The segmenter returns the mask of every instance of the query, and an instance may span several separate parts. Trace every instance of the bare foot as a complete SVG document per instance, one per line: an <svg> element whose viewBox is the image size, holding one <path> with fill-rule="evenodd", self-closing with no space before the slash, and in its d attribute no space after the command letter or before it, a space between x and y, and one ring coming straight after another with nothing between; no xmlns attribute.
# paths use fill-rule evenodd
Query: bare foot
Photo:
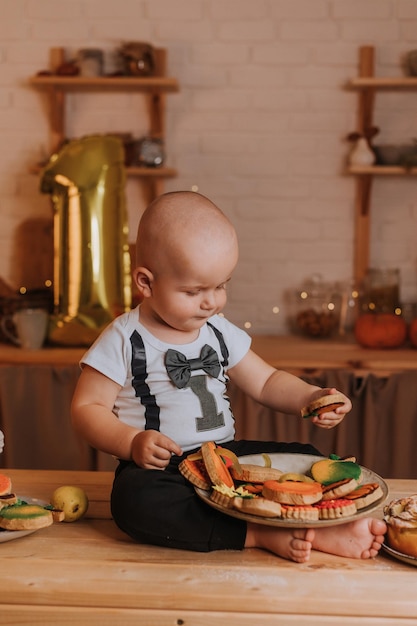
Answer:
<svg viewBox="0 0 417 626"><path fill-rule="evenodd" d="M303 563L309 560L315 533L314 529L290 529L280 528L258 525L248 524L245 547L253 547L262 548L271 552L285 559L294 561L299 563Z"/></svg>
<svg viewBox="0 0 417 626"><path fill-rule="evenodd" d="M372 518L363 518L352 522L332 527L326 527L317 529L312 544L313 549L328 553L350 558L365 559L375 557L380 549L384 539L384 535L386 531L386 525L384 521Z"/></svg>

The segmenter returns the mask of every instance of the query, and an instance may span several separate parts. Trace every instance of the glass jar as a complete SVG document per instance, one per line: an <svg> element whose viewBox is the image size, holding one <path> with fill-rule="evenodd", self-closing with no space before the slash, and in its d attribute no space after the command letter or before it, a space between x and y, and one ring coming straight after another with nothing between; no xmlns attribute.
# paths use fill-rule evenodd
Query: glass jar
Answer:
<svg viewBox="0 0 417 626"><path fill-rule="evenodd" d="M362 313L370 312L381 313L395 313L400 306L400 273L399 269L393 268L370 268L367 272L363 280L361 292L361 304L360 308Z"/></svg>
<svg viewBox="0 0 417 626"><path fill-rule="evenodd" d="M336 283L337 290L341 295L340 325L339 330L341 336L347 335L353 332L359 309L359 295L360 291L355 280L354 279L342 281Z"/></svg>
<svg viewBox="0 0 417 626"><path fill-rule="evenodd" d="M88 77L95 77L103 75L103 54L102 50L93 48L87 48L78 50L78 65L81 76Z"/></svg>
<svg viewBox="0 0 417 626"><path fill-rule="evenodd" d="M291 301L290 328L294 333L317 338L327 338L339 332L341 304L342 296L333 283L324 282L320 274L315 274L304 282L300 288L291 293Z"/></svg>

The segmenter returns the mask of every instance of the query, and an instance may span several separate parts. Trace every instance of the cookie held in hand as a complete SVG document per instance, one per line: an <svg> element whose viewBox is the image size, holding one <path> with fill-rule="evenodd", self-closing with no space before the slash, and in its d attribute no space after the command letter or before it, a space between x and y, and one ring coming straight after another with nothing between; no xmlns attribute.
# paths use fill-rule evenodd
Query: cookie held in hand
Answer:
<svg viewBox="0 0 417 626"><path fill-rule="evenodd" d="M305 407L301 408L301 416L304 418L309 418L318 416L323 413L328 412L332 412L337 408L345 404L345 396L339 393L322 396L312 401Z"/></svg>

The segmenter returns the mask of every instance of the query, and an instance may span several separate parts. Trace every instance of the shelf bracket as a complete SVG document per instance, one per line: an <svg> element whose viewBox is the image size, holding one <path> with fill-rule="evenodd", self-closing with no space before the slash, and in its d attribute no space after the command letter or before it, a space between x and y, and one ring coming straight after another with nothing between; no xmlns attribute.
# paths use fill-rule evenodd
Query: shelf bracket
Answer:
<svg viewBox="0 0 417 626"><path fill-rule="evenodd" d="M370 197L372 182L372 176L368 175L357 176L355 227L354 271L354 279L359 284L363 279L369 266L369 250L370 228Z"/></svg>
<svg viewBox="0 0 417 626"><path fill-rule="evenodd" d="M354 268L354 279L358 284L362 281L369 266L370 228L370 208L372 177L371 175L361 175L357 177L356 190L355 235ZM359 98L358 115L357 124L359 133L364 134L373 126L373 113L375 93L373 89L366 89L360 93ZM370 77L374 75L374 46L361 46L359 53L359 73L360 77Z"/></svg>
<svg viewBox="0 0 417 626"><path fill-rule="evenodd" d="M54 87L48 88L48 92L50 111L50 125L51 131L50 148L52 153L58 151L62 145L65 138L65 95L62 89Z"/></svg>

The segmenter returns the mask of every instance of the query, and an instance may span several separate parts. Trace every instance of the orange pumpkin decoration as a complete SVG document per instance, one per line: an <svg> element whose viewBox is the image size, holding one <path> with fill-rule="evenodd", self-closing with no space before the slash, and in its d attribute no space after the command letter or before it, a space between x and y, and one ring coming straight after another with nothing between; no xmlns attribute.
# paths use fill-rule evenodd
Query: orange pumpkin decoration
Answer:
<svg viewBox="0 0 417 626"><path fill-rule="evenodd" d="M403 318L394 314L388 313L368 313L359 316L356 321L354 332L357 341L362 347L375 349L384 348L395 348L401 346L405 341L407 337L407 324Z"/></svg>
<svg viewBox="0 0 417 626"><path fill-rule="evenodd" d="M417 348L417 317L410 322L409 329L409 338L410 342L413 347Z"/></svg>

